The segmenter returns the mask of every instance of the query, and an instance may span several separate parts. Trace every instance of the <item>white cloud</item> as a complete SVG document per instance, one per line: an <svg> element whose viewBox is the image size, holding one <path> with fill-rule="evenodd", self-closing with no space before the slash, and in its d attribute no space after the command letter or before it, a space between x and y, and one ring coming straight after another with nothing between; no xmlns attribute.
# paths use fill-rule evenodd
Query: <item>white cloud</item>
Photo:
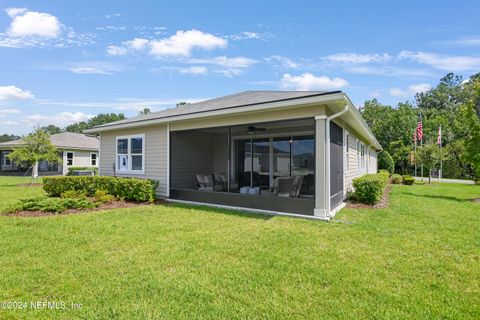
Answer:
<svg viewBox="0 0 480 320"><path fill-rule="evenodd" d="M386 53L380 54L369 54L347 53L336 53L322 58L325 60L336 63L357 64L376 63L384 63L388 62L392 60L392 56Z"/></svg>
<svg viewBox="0 0 480 320"><path fill-rule="evenodd" d="M204 58L193 58L182 61L182 62L192 64L200 64L216 66L212 71L212 73L220 74L228 77L237 76L241 74L244 70L257 62L256 60L244 57L236 57L216 56L218 57Z"/></svg>
<svg viewBox="0 0 480 320"><path fill-rule="evenodd" d="M26 8L8 8L4 10L7 14L8 15L12 18L18 15L25 13L25 12L29 10Z"/></svg>
<svg viewBox="0 0 480 320"><path fill-rule="evenodd" d="M7 120L7 121L0 122L0 125L5 126L14 126L19 124L19 123L15 121L11 121Z"/></svg>
<svg viewBox="0 0 480 320"><path fill-rule="evenodd" d="M128 52L127 48L119 46L111 45L106 48L107 54L114 56L119 56L126 55Z"/></svg>
<svg viewBox="0 0 480 320"><path fill-rule="evenodd" d="M15 37L36 36L54 38L58 37L60 33L60 27L61 25L57 17L47 13L43 13L32 11L28 11L24 8L8 8L6 11L9 16L13 18L7 32L11 36Z"/></svg>
<svg viewBox="0 0 480 320"><path fill-rule="evenodd" d="M342 69L343 71L356 74L380 75L385 76L408 77L431 77L435 75L431 71L420 69L401 68L387 65L388 66L374 66L358 65L356 66L350 66Z"/></svg>
<svg viewBox="0 0 480 320"><path fill-rule="evenodd" d="M169 57L182 56L189 57L193 49L198 49L211 50L217 48L227 48L227 41L224 39L198 30L192 29L193 30L184 31L180 30L176 32L176 34L164 39L150 41L151 48L149 53L157 57Z"/></svg>
<svg viewBox="0 0 480 320"><path fill-rule="evenodd" d="M420 52L402 51L398 56L398 60L406 59L418 62L419 63L425 64L440 70L461 72L462 71L478 71L480 68L480 56L455 56L441 55L433 53L425 52Z"/></svg>
<svg viewBox="0 0 480 320"><path fill-rule="evenodd" d="M148 39L139 38L135 38L132 40L123 42L124 46L125 44L126 46L136 50L140 50L143 49L148 45L149 41Z"/></svg>
<svg viewBox="0 0 480 320"><path fill-rule="evenodd" d="M398 87L394 87L389 90L390 95L394 96L395 97L406 97L416 95L414 94L425 92L431 89L432 87L430 84L426 83L420 83L418 84L413 84L409 86L406 90L404 90Z"/></svg>
<svg viewBox="0 0 480 320"><path fill-rule="evenodd" d="M236 41L242 40L259 39L263 39L263 34L256 32L251 32L245 31L238 34L235 34L227 37L230 39Z"/></svg>
<svg viewBox="0 0 480 320"><path fill-rule="evenodd" d="M29 99L34 97L31 91L21 89L15 86L11 85L9 86L0 86L0 101L3 100L22 100Z"/></svg>
<svg viewBox="0 0 480 320"><path fill-rule="evenodd" d="M119 65L113 63L98 61L85 61L87 62L82 62L70 64L65 65L65 69L74 73L81 74L101 74L105 75L112 74L122 71L123 67Z"/></svg>
<svg viewBox="0 0 480 320"><path fill-rule="evenodd" d="M47 13L32 11L25 8L9 8L4 10L11 19L10 24L4 32L0 34L0 47L20 48L31 47L47 47L51 46L58 47L67 47L77 45L83 45L93 43L94 36L87 34L77 34L70 28L62 24L57 17L51 14Z"/></svg>
<svg viewBox="0 0 480 320"><path fill-rule="evenodd" d="M31 125L40 125L48 123L49 124L53 124L59 126L66 126L78 122L82 121L86 121L95 115L90 114L86 114L81 112L63 112L56 114L52 115L38 114L28 116L24 118L24 122Z"/></svg>
<svg viewBox="0 0 480 320"><path fill-rule="evenodd" d="M180 68L180 73L185 74L190 74L197 75L209 73L207 67L203 66L192 66L190 67L184 68Z"/></svg>
<svg viewBox="0 0 480 320"><path fill-rule="evenodd" d="M17 109L11 108L0 108L0 118L2 118L9 114L18 114L21 112Z"/></svg>
<svg viewBox="0 0 480 320"><path fill-rule="evenodd" d="M300 64L299 64L288 58L283 56L277 55L273 55L265 59L268 62L272 62L279 66L283 68L290 69L294 69L300 67Z"/></svg>
<svg viewBox="0 0 480 320"><path fill-rule="evenodd" d="M280 85L282 89L289 90L303 91L318 90L336 90L344 87L348 85L347 81L341 78L336 77L334 78L330 78L327 76L315 76L310 73L304 73L298 76L293 76L287 73L283 75Z"/></svg>

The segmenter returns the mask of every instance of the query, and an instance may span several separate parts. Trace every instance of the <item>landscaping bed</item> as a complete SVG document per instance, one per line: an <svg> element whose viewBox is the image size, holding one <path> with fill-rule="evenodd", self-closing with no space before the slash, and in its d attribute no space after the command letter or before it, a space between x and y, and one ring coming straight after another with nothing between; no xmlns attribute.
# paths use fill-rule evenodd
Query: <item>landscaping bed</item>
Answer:
<svg viewBox="0 0 480 320"><path fill-rule="evenodd" d="M375 209L388 208L389 206L389 196L392 189L392 185L388 184L384 189L383 195L379 202L375 204L367 204L359 202L352 200L348 200L346 206L346 208L356 208Z"/></svg>
<svg viewBox="0 0 480 320"><path fill-rule="evenodd" d="M124 201L120 201L116 200L109 203L105 203L101 204L97 207L82 210L78 209L68 209L60 213L54 212L49 212L40 210L30 211L25 210L21 211L4 213L3 215L7 216L20 217L36 217L57 215L61 214L62 215L74 214L83 213L87 213L95 211L109 210L114 209L131 208L138 207L148 205L149 203L130 202Z"/></svg>

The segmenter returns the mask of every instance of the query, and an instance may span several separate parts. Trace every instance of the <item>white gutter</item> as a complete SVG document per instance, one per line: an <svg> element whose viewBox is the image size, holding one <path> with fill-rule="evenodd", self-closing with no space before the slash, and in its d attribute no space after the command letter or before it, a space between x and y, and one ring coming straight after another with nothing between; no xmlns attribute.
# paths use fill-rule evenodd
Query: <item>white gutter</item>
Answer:
<svg viewBox="0 0 480 320"><path fill-rule="evenodd" d="M325 127L326 131L326 157L325 161L326 169L325 189L327 193L326 214L326 215L330 215L330 179L331 179L330 174L330 121L338 117L347 112L349 108L349 104L347 103L342 111L340 111L326 118L326 123Z"/></svg>

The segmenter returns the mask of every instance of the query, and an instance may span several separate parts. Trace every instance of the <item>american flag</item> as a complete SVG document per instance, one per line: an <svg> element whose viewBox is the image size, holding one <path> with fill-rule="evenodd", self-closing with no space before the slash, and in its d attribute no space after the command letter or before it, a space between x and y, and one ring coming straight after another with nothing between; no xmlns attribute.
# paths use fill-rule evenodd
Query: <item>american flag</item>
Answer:
<svg viewBox="0 0 480 320"><path fill-rule="evenodd" d="M422 117L421 113L420 113L418 122L416 132L417 135L419 140L421 141L423 137L423 128Z"/></svg>

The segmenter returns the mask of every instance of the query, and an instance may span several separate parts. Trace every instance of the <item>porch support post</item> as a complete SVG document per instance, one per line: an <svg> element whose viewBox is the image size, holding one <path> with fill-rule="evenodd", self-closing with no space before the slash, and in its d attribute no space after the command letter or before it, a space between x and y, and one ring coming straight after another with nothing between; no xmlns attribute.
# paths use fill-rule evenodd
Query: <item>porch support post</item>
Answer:
<svg viewBox="0 0 480 320"><path fill-rule="evenodd" d="M327 116L325 115L315 117L315 204L314 215L324 218L329 218L328 209L328 204L329 198L327 191L325 179L327 179L326 164L327 149L326 140L326 126Z"/></svg>

